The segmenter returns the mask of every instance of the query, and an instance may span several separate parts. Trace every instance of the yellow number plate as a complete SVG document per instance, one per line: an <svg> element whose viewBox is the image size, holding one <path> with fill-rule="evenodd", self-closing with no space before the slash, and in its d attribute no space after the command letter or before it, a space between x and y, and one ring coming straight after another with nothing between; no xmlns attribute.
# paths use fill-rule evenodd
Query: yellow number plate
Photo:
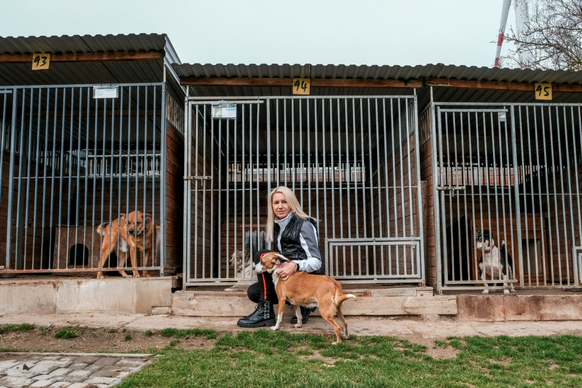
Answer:
<svg viewBox="0 0 582 388"><path fill-rule="evenodd" d="M297 78L293 78L293 94L302 95L309 95L310 93L310 79Z"/></svg>
<svg viewBox="0 0 582 388"><path fill-rule="evenodd" d="M42 53L44 54L33 54L32 66L32 70L44 70L49 69L50 61L50 54L46 53Z"/></svg>
<svg viewBox="0 0 582 388"><path fill-rule="evenodd" d="M548 83L536 83L535 86L535 99L542 100L552 100L552 85Z"/></svg>

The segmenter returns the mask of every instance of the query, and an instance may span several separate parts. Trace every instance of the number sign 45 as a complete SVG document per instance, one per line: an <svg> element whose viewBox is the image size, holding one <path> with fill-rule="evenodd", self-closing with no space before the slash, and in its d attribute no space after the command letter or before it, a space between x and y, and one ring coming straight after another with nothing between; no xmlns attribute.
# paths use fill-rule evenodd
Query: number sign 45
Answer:
<svg viewBox="0 0 582 388"><path fill-rule="evenodd" d="M49 69L50 61L50 54L48 53L43 53L41 54L33 54L32 66L32 70L44 70Z"/></svg>
<svg viewBox="0 0 582 388"><path fill-rule="evenodd" d="M535 99L544 100L552 100L552 85L548 83L536 83L535 86Z"/></svg>
<svg viewBox="0 0 582 388"><path fill-rule="evenodd" d="M310 79L298 78L294 78L293 81L293 94L304 95L309 95L310 93Z"/></svg>

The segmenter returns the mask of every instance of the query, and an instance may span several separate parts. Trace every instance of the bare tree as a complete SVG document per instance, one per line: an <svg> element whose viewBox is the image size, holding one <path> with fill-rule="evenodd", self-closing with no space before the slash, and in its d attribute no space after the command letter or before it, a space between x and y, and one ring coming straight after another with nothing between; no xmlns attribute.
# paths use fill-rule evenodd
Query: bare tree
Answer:
<svg viewBox="0 0 582 388"><path fill-rule="evenodd" d="M506 36L505 41L513 43L515 48L509 50L509 54L503 57L506 67L513 67L534 69L573 70L582 70L582 0L545 0L536 2L531 9L529 20L525 22L522 30L516 32L512 29Z"/></svg>

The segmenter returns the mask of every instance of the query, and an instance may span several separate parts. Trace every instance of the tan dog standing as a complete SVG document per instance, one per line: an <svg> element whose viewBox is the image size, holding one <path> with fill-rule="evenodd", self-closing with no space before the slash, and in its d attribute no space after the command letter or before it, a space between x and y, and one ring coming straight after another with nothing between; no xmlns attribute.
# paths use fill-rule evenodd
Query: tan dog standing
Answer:
<svg viewBox="0 0 582 388"><path fill-rule="evenodd" d="M302 318L299 306L310 307L318 307L321 315L334 329L337 341L333 344L341 342L341 329L334 319L336 312L344 327L345 339L349 336L347 323L342 312L342 304L346 299L357 297L352 294L344 294L341 284L331 277L324 275L315 275L304 272L297 272L291 275L287 280L279 281L280 277L275 270L282 264L290 261L286 257L274 252L262 256L261 260L255 267L255 272L271 272L278 299L278 312L276 325L270 329L278 330L283 317L286 300L293 305L297 319L296 329L302 327Z"/></svg>
<svg viewBox="0 0 582 388"><path fill-rule="evenodd" d="M125 264L128 250L129 250L132 268L136 268L138 251L143 252L144 258L144 266L149 268L152 264L155 247L159 244L159 240L161 236L158 232L158 228L153 226L151 214L144 215L139 211L134 211L127 216L122 213L120 218L115 220L110 223L104 223L98 227L96 232L103 236L103 240L101 252L101 259L98 268L102 268L109 255L116 247L119 241L119 253L118 268L122 268ZM140 277L138 269L134 269L133 272L133 277ZM119 273L124 277L129 277L125 271L119 269ZM100 270L97 274L97 279L105 278ZM149 271L143 271L143 276L150 276Z"/></svg>

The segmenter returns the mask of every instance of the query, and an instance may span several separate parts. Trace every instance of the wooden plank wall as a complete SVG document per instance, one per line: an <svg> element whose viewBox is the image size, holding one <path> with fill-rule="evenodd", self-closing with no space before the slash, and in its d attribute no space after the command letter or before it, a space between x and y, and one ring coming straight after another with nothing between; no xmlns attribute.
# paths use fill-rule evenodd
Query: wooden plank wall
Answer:
<svg viewBox="0 0 582 388"><path fill-rule="evenodd" d="M127 178L80 178L70 179L45 179L32 180L27 193L26 180L22 180L20 193L15 185L13 191L13 217L15 217L19 200L21 208L21 225L27 225L20 235L16 237L15 223L12 223L13 244L11 250L14 255L16 243L22 253L26 243L26 262L18 267L22 269L48 269L54 245L58 238L54 231L61 225L80 226L84 228L82 233L77 233L77 241L70 241L69 246L86 241L93 241L93 232L103 222L110 222L118 217L118 213L128 213L134 208L152 214L156 225L160 225L160 179L141 178L130 177L128 184ZM167 232L166 243L166 271L171 275L182 265L182 261L183 179L183 136L172 127L168 126L167 134L166 217ZM10 156L5 152L2 164L3 171L0 201L3 209L8 209L8 197ZM7 211L0 212L0 265L5 263L7 244ZM14 173L17 177L19 173L19 158L16 158ZM38 175L42 178L45 168L40 165ZM53 173L49 166L45 175L51 177ZM43 215L45 228L40 227ZM100 248L89 247L90 252ZM35 171L31 170L31 176L37 175ZM50 224L52 207L52 227ZM12 269L15 262L12 257ZM54 191L51 195L54 182ZM43 210L43 198L45 205Z"/></svg>
<svg viewBox="0 0 582 388"><path fill-rule="evenodd" d="M302 207L306 213L318 220L319 242L320 254L325 255L326 238L346 238L365 237L364 230L370 237L371 231L364 226L364 203L366 196L362 189L350 190L350 200L348 204L347 191L333 190L314 189L304 190ZM267 190L266 186L260 192L260 209L257 213L256 204L257 192L246 192L244 205L242 190L229 193L229 202L230 206L222 218L220 242L220 254L216 262L220 262L221 269L220 276L227 277L227 271L226 263L234 251L236 241L236 249L243 249L244 237L244 231L264 231L267 218ZM334 270L342 275L346 273L367 273L367 270L373 270L373 263L366 260L366 249L346 249L341 248L334 254ZM253 203L253 218L252 223L249 215L251 199ZM233 277L233 270L229 269L228 277ZM298 189L296 194L301 203L301 196ZM235 195L237 199L237 207L233 206ZM368 255L373 254L372 249L368 249ZM257 226L257 214L261 223ZM246 216L243 220L243 207ZM368 220L373 216L368 214ZM235 213L237 222L235 226ZM267 248L272 250L272 245Z"/></svg>
<svg viewBox="0 0 582 388"><path fill-rule="evenodd" d="M31 184L27 187L27 180L21 180L20 192L17 181L13 182L12 220L8 220L8 208L10 157L5 151L2 163L3 172L2 177L1 197L0 228L0 265L6 265L7 238L8 224L12 227L11 256L10 268L15 269L48 268L51 251L51 241L54 242L54 228L50 227L51 209L52 209L53 226L59 222L59 205L62 209L62 213L66 214L68 209L73 209L69 203L69 189L68 180L63 179L62 188L59 184L60 180L55 179L52 186L53 179L46 180L46 188L44 180L38 180L37 186L34 180L30 180ZM18 217L17 208L20 204L21 210L19 215L21 226L27 225L18 235L16 232L16 222L11 221ZM19 176L21 168L19 158L15 158L14 175ZM71 182L71 193L76 192L76 183ZM52 168L47 168L46 176L53 176ZM14 255L18 249L20 253L18 261ZM44 167L39 167L39 173L44 174ZM43 215L45 228L41 227ZM34 219L36 215L36 228L34 228ZM51 187L55 190L51 195ZM27 164L22 168L27 169ZM43 198L45 206L43 209ZM25 209L28 208L28 215ZM34 207L36 203L36 213Z"/></svg>
<svg viewBox="0 0 582 388"><path fill-rule="evenodd" d="M507 247L514 260L517 272L521 270L518 264L518 253L517 226L521 225L522 238L540 242L542 252L547 258L545 265L546 276L529 276L526 261L527 251L523 250L525 278L526 284L540 285L565 282L572 283L574 276L572 248L581 244L579 219L582 215L577 203L575 183L572 187L573 195L572 208L567 195L531 195L530 177L526 176L526 184L520 183L521 203L521 220L515 218L515 197L497 197L493 194L485 195L479 201L478 186L474 186L475 192L471 200L470 188L459 193L453 200L448 193L445 197L446 223L449 228L460 217L465 216L468 220L470 229L467 234L473 237L473 227L490 230L499 247L502 240L506 240ZM436 282L436 268L432 270L433 262L436 266L434 223L434 210L428 210L426 255L427 261L427 280L432 279ZM534 190L546 193L559 193L568 191L568 178L556 176L555 185L553 176L548 179L550 186L545 186L545 181L540 184L534 182ZM427 183L432 186L430 150L431 139L421 147L422 178L426 177ZM459 280L460 275L458 265L451 262L451 257L447 257L448 263L448 270L443 266L444 275L449 279ZM479 279L474 263L479 260L480 253L476 253L477 257L471 257L471 279L475 280ZM428 202L429 209L433 208L432 187L430 187ZM579 165L578 182L582 182L582 169ZM575 175L571 175L570 183L575 182ZM582 184L577 191L582 194ZM465 206L464 195L468 196ZM450 245L447 254L451 255Z"/></svg>
<svg viewBox="0 0 582 388"><path fill-rule="evenodd" d="M155 184L149 178L145 186L142 178L137 185L134 178L129 183L123 178L120 185L119 179L88 178L72 179L69 187L69 179L30 180L31 184L27 192L26 181L22 181L20 193L15 185L13 191L13 220L17 215L18 200L21 207L20 218L21 225L26 225L19 236L16 235L16 225L12 222L12 253L14 254L17 242L19 251L26 253L19 260L25 259L24 265L18 265L18 269L49 269L49 259L53 253L54 244L60 239L54 232L62 225L79 226L83 231L76 234L76 240L69 240L67 249L76 244L91 244L97 227L104 222L110 222L117 218L119 213L126 212L136 208L142 211L145 205L147 213L153 214L155 224L159 224L159 205L155 205L156 210L151 210L155 199L159 204L160 196L160 184L157 178ZM0 214L0 257L5 261L7 226L7 211ZM3 209L8 209L8 189L9 179L3 174L1 198ZM4 172L8 171L9 159L5 157L3 163ZM20 169L17 162L13 173L18 176ZM99 246L87 246L90 251L99 250ZM44 167L40 167L38 172L41 177L44 172ZM47 168L47 176L51 177L52 171ZM45 228L41 227L43 215ZM144 204L144 189L147 193ZM15 262L12 257L12 269ZM151 193L154 186L156 193Z"/></svg>
<svg viewBox="0 0 582 388"><path fill-rule="evenodd" d="M420 158L421 178L424 183L423 189L424 201L425 206L424 211L425 222L424 241L425 273L427 286L437 287L437 268L436 245L435 212L433 190L432 161L432 138L420 146Z"/></svg>
<svg viewBox="0 0 582 388"><path fill-rule="evenodd" d="M383 237L400 237L421 236L418 200L419 191L414 187L419 185L416 176L416 163L415 140L413 135L408 138L408 142L401 145L378 171L373 178L374 184L380 179L381 186L389 186L388 191L383 190L379 193L374 191L370 202L377 205L377 209L374 213L373 228L378 236L381 227ZM375 272L393 275L409 275L419 270L411 249L403 247L390 247L385 249L379 255L382 259L376 261Z"/></svg>
<svg viewBox="0 0 582 388"><path fill-rule="evenodd" d="M184 173L184 138L182 134L167 122L166 129L166 201L165 205L166 213L166 232L165 255L165 266L164 270L166 275L173 275L181 270L183 266L183 225L184 213L183 209L184 199L184 183L183 179Z"/></svg>
<svg viewBox="0 0 582 388"><path fill-rule="evenodd" d="M435 214L433 190L432 161L432 148L431 127L432 113L430 109L426 109L419 117L419 132L420 136L419 140L420 148L419 152L421 175L423 194L424 216L425 220L424 225L424 249L425 277L427 286L437 287L437 281L436 233L435 224Z"/></svg>
<svg viewBox="0 0 582 388"><path fill-rule="evenodd" d="M581 226L579 222L582 217L582 165L577 165L577 172L578 187L576 189L576 170L571 165L571 177L561 176L550 177L548 192L553 193L560 193L567 190L570 184L573 194L571 198L572 206L570 206L570 198L566 195L554 195L548 200L547 196L542 195L543 205L548 214L548 224L546 228L549 253L551 257L550 264L553 270L553 275L549 273L550 279L559 282L572 282L574 273L573 260L577 260L577 257L572 257L572 247L577 246L582 246L580 231Z"/></svg>
<svg viewBox="0 0 582 388"><path fill-rule="evenodd" d="M150 177L145 184L142 177L137 183L135 178L131 178L129 183L124 179L111 182L108 178L94 180L90 179L85 183L83 179L79 185L79 192L74 191L72 197L75 201L78 195L79 202L78 215L72 214L71 225L91 226L95 228L104 222L110 222L118 218L119 214L123 213L128 214L135 210L151 214L156 225L160 225L160 213L159 209L160 195L160 178L153 181Z"/></svg>
<svg viewBox="0 0 582 388"><path fill-rule="evenodd" d="M213 246L216 239L216 225L214 221L218 219L218 193L214 191L210 180L191 180L191 205L190 222L191 228L190 245L191 255L188 259L190 263L190 270L189 275L190 279L202 279L216 276L216 262L210 259L215 250ZM192 158L190 168L193 175L206 177L215 176L217 173L211 161L212 147L216 147L210 136L203 136L202 132L205 128L203 121L199 116L194 118L200 121L198 126L193 124L193 128L200 128L201 134L198 138L198 145L196 141L197 137L193 133L192 148ZM216 154L217 148L213 148ZM206 143L203 142L206 137Z"/></svg>

